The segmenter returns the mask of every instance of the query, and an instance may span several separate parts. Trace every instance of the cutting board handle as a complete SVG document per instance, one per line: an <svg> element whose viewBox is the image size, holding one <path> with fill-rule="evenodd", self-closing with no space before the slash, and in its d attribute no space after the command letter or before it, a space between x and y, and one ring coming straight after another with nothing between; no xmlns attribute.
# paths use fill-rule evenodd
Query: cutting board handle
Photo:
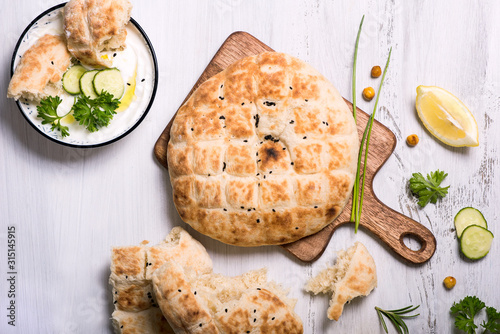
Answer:
<svg viewBox="0 0 500 334"><path fill-rule="evenodd" d="M410 262L418 264L425 262L431 258L435 251L436 247L436 240L431 231L424 226L412 219L388 207L377 198L374 193L369 193L368 196L373 196L373 200L379 204L369 207L363 208L363 215L365 218L361 217L360 225L369 230L377 236L392 249L398 254ZM420 243L420 248L417 250L410 249L404 242L405 236L414 239Z"/></svg>

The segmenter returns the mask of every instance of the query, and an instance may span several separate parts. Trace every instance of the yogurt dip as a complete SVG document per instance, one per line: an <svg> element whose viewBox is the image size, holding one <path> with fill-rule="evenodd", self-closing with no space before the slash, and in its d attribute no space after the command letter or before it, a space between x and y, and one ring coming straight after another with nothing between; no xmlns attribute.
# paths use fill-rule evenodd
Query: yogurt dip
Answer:
<svg viewBox="0 0 500 334"><path fill-rule="evenodd" d="M30 101L19 100L18 105L28 120L40 132L51 139L66 145L82 147L100 146L114 141L124 136L139 124L145 116L152 102L156 88L156 62L147 40L135 22L131 19L126 28L127 32L126 47L123 51L108 51L103 56L111 59L114 67L120 70L125 86L125 91L120 100L120 105L108 126L101 128L95 132L89 132L83 125L79 125L70 114L62 119L61 123L69 128L69 136L63 138L60 132L51 130L51 124L42 124L42 119L37 117L38 112L36 108L37 104ZM13 66L14 70L25 51L35 44L38 39L45 34L60 35L64 34L62 14L63 6L48 12L33 23L23 37L16 52ZM64 92L60 95L62 102L58 108L58 114L63 115L69 112L78 95L74 96ZM93 67L81 64L89 70Z"/></svg>

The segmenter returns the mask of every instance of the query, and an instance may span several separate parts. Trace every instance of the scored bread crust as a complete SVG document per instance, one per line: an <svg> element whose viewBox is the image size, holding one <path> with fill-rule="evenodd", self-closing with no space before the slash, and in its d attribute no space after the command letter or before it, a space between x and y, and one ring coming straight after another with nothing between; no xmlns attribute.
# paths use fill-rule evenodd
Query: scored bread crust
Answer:
<svg viewBox="0 0 500 334"><path fill-rule="evenodd" d="M303 61L282 53L267 52L240 60L202 84L179 110L172 124L168 146L168 166L175 205L181 218L199 232L226 243L241 246L252 246L288 243L317 232L330 223L340 214L350 195L354 181L358 143L356 126L350 110L334 86L323 76Z"/></svg>
<svg viewBox="0 0 500 334"><path fill-rule="evenodd" d="M62 76L70 64L71 56L66 47L66 43L63 36L46 34L40 38L36 43L25 52L15 70L8 87L7 97L17 100L22 97L28 100L37 102L46 97L59 95L62 91L62 86L61 82Z"/></svg>
<svg viewBox="0 0 500 334"><path fill-rule="evenodd" d="M125 26L129 22L132 5L128 0L71 0L64 6L63 17L63 23L67 41L67 47L72 54L83 63L92 66L103 66L108 67L112 66L112 61L105 57L101 57L102 51L115 50L123 50L125 47L125 42L127 34Z"/></svg>

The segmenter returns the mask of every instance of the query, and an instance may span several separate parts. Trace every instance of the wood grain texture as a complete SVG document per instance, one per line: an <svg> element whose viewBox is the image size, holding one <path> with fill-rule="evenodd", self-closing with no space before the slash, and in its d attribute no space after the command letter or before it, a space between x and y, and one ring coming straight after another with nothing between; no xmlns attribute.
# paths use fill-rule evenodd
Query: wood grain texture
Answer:
<svg viewBox="0 0 500 334"><path fill-rule="evenodd" d="M429 260L435 252L436 244L435 238L429 230L417 222L391 209L381 202L374 194L372 185L374 176L391 155L396 145L396 140L394 134L379 122L375 121L372 130L372 138L368 157L365 194L364 199L364 210L359 224L367 229L384 242L395 252L403 258L413 263L423 263ZM183 102L187 101L193 92L205 81L214 75L220 72L239 59L267 51L273 51L270 47L263 43L253 36L245 32L233 32L224 42L210 62ZM283 246L288 251L302 261L308 262L316 260L325 250L336 228L349 223L352 198L337 219L321 231L313 235ZM161 165L168 169L167 156L167 148L170 137L170 131L175 115L167 125L154 146L154 153ZM357 126L359 138L361 138L369 117L365 112L357 108L358 121ZM421 246L418 250L411 250L405 245L403 239L407 236L413 237L420 242ZM353 107L349 101L345 100L352 113Z"/></svg>

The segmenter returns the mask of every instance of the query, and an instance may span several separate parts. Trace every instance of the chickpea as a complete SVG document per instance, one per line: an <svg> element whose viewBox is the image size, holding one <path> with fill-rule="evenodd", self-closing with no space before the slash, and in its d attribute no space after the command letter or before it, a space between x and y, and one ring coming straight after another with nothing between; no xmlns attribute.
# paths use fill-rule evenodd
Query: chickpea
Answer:
<svg viewBox="0 0 500 334"><path fill-rule="evenodd" d="M406 140L408 145L413 147L417 145L419 141L419 137L415 134L412 134L408 136Z"/></svg>
<svg viewBox="0 0 500 334"><path fill-rule="evenodd" d="M368 87L364 89L362 93L363 98L367 101L371 101L375 95L375 92L373 88L372 87Z"/></svg>
<svg viewBox="0 0 500 334"><path fill-rule="evenodd" d="M373 78L377 78L381 76L382 73L381 68L380 66L373 66L371 70L371 75Z"/></svg>
<svg viewBox="0 0 500 334"><path fill-rule="evenodd" d="M450 275L443 280L443 283L447 289L452 289L456 284L456 279Z"/></svg>

